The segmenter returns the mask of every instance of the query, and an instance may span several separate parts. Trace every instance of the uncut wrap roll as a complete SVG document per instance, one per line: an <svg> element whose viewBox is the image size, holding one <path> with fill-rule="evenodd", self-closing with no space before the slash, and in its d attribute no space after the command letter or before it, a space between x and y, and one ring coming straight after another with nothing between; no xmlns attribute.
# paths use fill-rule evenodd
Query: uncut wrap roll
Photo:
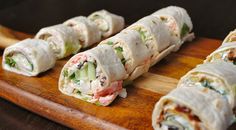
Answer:
<svg viewBox="0 0 236 130"><path fill-rule="evenodd" d="M85 48L88 47L94 44L95 43L99 42L101 39L101 33L99 29L98 28L95 23L83 16L80 16L69 19L63 23L68 26L73 28L76 31L79 38L80 43L84 49Z"/></svg>
<svg viewBox="0 0 236 130"><path fill-rule="evenodd" d="M231 63L235 65L236 65L236 42L227 42L229 43L224 43L217 49L208 56L207 57L205 61L204 62L204 63L217 61L219 60L225 62Z"/></svg>
<svg viewBox="0 0 236 130"><path fill-rule="evenodd" d="M223 43L234 42L236 42L236 29L232 31L226 36L226 37L223 41Z"/></svg>
<svg viewBox="0 0 236 130"><path fill-rule="evenodd" d="M183 8L175 6L168 6L168 7L161 9L153 13L152 15L159 18L160 20L168 26L170 31L171 31L172 40L172 44L176 45L174 51L177 51L180 47L185 41L190 41L194 38L194 34L192 33L191 33L193 26L191 19L186 10Z"/></svg>
<svg viewBox="0 0 236 130"><path fill-rule="evenodd" d="M149 51L145 45L142 41L138 32L134 30L124 30L116 35L101 42L100 45L103 44L107 44L112 46L118 57L119 57L123 64L126 70L126 72L129 76L128 79L131 80L132 80L138 77L144 73L147 72L150 66L150 57L151 55Z"/></svg>
<svg viewBox="0 0 236 130"><path fill-rule="evenodd" d="M76 54L80 49L81 47L78 36L75 30L62 24L58 24L60 25L56 25L48 27L43 28L36 34L35 38L44 40L48 42L53 51L57 58L57 59L61 59L68 56L72 54Z"/></svg>
<svg viewBox="0 0 236 130"><path fill-rule="evenodd" d="M236 103L236 76L236 67L233 65L226 62L216 61L212 63L207 63L199 65L195 68L187 73L186 75L181 78L178 84L178 87L182 87L186 86L191 87L197 87L202 89L203 90L210 90L214 91L219 94L228 99L230 105L232 109L235 107Z"/></svg>
<svg viewBox="0 0 236 130"><path fill-rule="evenodd" d="M233 113L229 106L229 105L225 98L216 93L212 91L201 91L200 89L193 87L181 87L176 89L175 89L165 96L160 99L156 104L152 116L152 125L155 130L167 130L171 129L186 130L225 130L232 124L233 120Z"/></svg>
<svg viewBox="0 0 236 130"><path fill-rule="evenodd" d="M66 64L63 68L60 75L59 84L59 90L63 93L67 95L73 96L82 100L104 106L109 105L116 97L116 96L122 92L122 82L127 76L125 69L120 60L116 55L114 51L111 46L107 45L101 45L94 48L78 54L72 57Z"/></svg>
<svg viewBox="0 0 236 130"><path fill-rule="evenodd" d="M129 30L129 29L138 31L139 33L141 38L151 54L151 66L155 64L159 61L164 57L170 53L174 48L175 47L171 45L171 38L170 33L167 27L157 18L153 16L146 16L135 23L126 28L125 30Z"/></svg>
<svg viewBox="0 0 236 130"><path fill-rule="evenodd" d="M32 39L26 39L6 48L3 55L3 59L2 63L3 69L16 73L28 76L35 76L42 72L46 71L51 68L54 67L56 59L54 55L47 42L43 41L44 40Z"/></svg>
<svg viewBox="0 0 236 130"><path fill-rule="evenodd" d="M103 37L106 38L120 31L124 28L125 24L124 18L120 16L113 14L105 10L99 10L101 11L97 11L88 16L88 19L92 20L97 26L100 30L101 32Z"/></svg>

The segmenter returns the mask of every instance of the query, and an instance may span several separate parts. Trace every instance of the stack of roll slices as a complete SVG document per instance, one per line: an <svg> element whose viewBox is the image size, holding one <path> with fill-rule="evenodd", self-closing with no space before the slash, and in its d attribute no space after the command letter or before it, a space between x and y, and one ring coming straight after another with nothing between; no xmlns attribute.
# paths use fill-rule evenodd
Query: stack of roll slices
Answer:
<svg viewBox="0 0 236 130"><path fill-rule="evenodd" d="M36 76L40 73L48 70L54 67L56 60L61 59L76 53L82 48L86 48L91 46L96 43L100 42L101 40L110 36L118 32L124 28L124 18L120 16L111 13L105 10L101 10L93 13L87 17L81 16L75 17L68 20L61 24L43 28L37 33L34 39L27 39L6 48L4 52L2 64L4 69L9 71L28 76Z"/></svg>
<svg viewBox="0 0 236 130"><path fill-rule="evenodd" d="M235 120L234 114L236 103L236 46L236 30L234 30L225 38L221 46L209 55L206 59L203 64L198 65L181 78L176 88L157 102L153 111L152 120L152 124L154 129L159 130L159 129L164 130L174 129L183 130L226 130Z"/></svg>

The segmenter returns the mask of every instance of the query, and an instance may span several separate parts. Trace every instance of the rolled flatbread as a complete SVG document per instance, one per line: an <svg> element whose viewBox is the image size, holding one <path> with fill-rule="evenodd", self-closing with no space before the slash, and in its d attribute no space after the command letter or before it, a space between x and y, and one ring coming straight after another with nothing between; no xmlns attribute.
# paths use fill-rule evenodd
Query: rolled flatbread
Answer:
<svg viewBox="0 0 236 130"><path fill-rule="evenodd" d="M158 62L162 56L160 56L160 53L171 46L171 40L170 33L167 27L157 18L153 16L146 16L135 23L126 28L126 30L135 30L138 32L139 32L141 38L151 54L151 66ZM167 55L166 53L165 55Z"/></svg>
<svg viewBox="0 0 236 130"><path fill-rule="evenodd" d="M116 97L116 96L122 92L122 82L127 76L125 69L120 60L116 55L114 51L111 46L107 45L101 45L92 49L78 54L74 56L66 63L61 72L59 82L59 90L63 93L67 95L73 96L82 100L93 103L99 105L106 106L110 104Z"/></svg>
<svg viewBox="0 0 236 130"><path fill-rule="evenodd" d="M153 13L152 16L154 16L158 18L164 23L167 25L171 33L172 43L173 45L174 43L175 47L174 51L177 51L180 47L185 41L190 41L194 38L194 34L192 33L191 32L193 28L193 25L190 17L185 9L180 7L174 6L168 6L168 7L161 9Z"/></svg>
<svg viewBox="0 0 236 130"><path fill-rule="evenodd" d="M29 76L35 76L42 72L46 71L54 67L56 59L55 56L50 48L48 43L42 40L34 39L27 39L17 43L6 48L4 52L3 57L2 65L5 70L24 75Z"/></svg>
<svg viewBox="0 0 236 130"><path fill-rule="evenodd" d="M229 106L229 105L225 98L216 93L212 91L203 91L197 88L193 87L181 87L176 89L175 89L165 96L160 99L156 104L152 116L152 125L155 130L168 130L172 129L181 130L225 130L232 124L233 120L233 113Z"/></svg>
<svg viewBox="0 0 236 130"><path fill-rule="evenodd" d="M221 95L227 99L228 99L230 105L232 109L235 107L236 101L236 76L236 67L233 65L226 62L216 61L212 63L207 63L199 65L195 68L187 73L186 75L181 78L178 84L178 87L182 87L185 86L201 88L203 90L211 90Z"/></svg>
<svg viewBox="0 0 236 130"><path fill-rule="evenodd" d="M57 25L43 28L36 34L35 38L37 39L41 39L47 41L52 49L58 60L68 56L72 54L76 54L80 49L81 47L78 36L75 30L65 25L61 24Z"/></svg>
<svg viewBox="0 0 236 130"><path fill-rule="evenodd" d="M140 37L138 32L134 30L124 30L116 35L101 42L100 45L104 44L111 45L113 48L116 54L120 59L124 66L126 70L126 72L129 76L128 79L132 80L140 76L140 74L147 72L150 66L150 56L151 56L147 48ZM144 68L142 70L138 70L139 66L140 67ZM135 71L143 71L141 72L137 72Z"/></svg>
<svg viewBox="0 0 236 130"><path fill-rule="evenodd" d="M109 12L105 10L99 10L101 11L97 11L88 16L88 18L94 22L100 30L102 34L103 37L106 38L120 31L124 28L125 25L124 18L121 16L116 15Z"/></svg>
<svg viewBox="0 0 236 130"><path fill-rule="evenodd" d="M236 42L236 29L232 31L226 36L226 37L223 41L223 43L234 42Z"/></svg>
<svg viewBox="0 0 236 130"><path fill-rule="evenodd" d="M220 60L221 61L231 63L235 65L236 65L236 42L226 42L228 43L224 43L217 49L208 56L207 57L205 61L204 62L204 63L208 62L212 62Z"/></svg>
<svg viewBox="0 0 236 130"><path fill-rule="evenodd" d="M83 16L79 16L70 19L64 22L64 24L72 28L76 31L79 38L80 43L82 46L82 48L85 48L90 46L96 43L100 42L101 38L101 33L96 24L87 18Z"/></svg>

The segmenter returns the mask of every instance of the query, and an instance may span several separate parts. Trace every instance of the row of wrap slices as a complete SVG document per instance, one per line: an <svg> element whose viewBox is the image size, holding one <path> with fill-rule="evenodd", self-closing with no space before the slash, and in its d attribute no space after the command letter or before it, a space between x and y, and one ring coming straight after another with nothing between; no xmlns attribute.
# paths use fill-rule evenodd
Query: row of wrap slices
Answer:
<svg viewBox="0 0 236 130"><path fill-rule="evenodd" d="M3 68L10 71L28 76L35 76L42 72L46 71L54 67L56 60L58 60L79 52L81 48L85 48L90 47L96 43L98 43L102 40L118 32L124 28L125 23L123 17L113 14L105 10L101 10L93 13L88 16L89 17L81 16L75 17L68 20L61 24L51 26L40 29L39 31L33 39L27 39L6 48L4 52L3 61Z"/></svg>
<svg viewBox="0 0 236 130"><path fill-rule="evenodd" d="M236 30L230 32L223 42L221 46L209 55L205 60L203 64L198 65L181 78L176 88L157 102L153 111L152 120L152 124L154 129L159 130L167 130L171 129L178 130L226 130L235 120L236 92Z"/></svg>
<svg viewBox="0 0 236 130"><path fill-rule="evenodd" d="M95 47L89 50L77 54L68 61L62 69L59 81L59 90L65 94L97 105L106 106L113 102L117 96L126 97L127 95L124 85L148 71L150 67L154 65L163 58L172 52L177 51L185 41L194 39L194 35L191 31L193 27L191 20L185 9L174 6L170 6L159 10L148 16L144 17L126 28L119 33L109 38L102 41Z"/></svg>

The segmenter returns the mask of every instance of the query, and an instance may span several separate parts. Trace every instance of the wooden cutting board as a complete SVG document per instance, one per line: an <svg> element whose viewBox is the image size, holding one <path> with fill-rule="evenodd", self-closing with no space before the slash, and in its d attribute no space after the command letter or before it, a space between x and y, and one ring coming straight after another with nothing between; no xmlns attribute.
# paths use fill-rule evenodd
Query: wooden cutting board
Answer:
<svg viewBox="0 0 236 130"><path fill-rule="evenodd" d="M119 129L152 129L151 122L151 116L154 105L160 98L162 96L166 94L170 91L175 88L179 78L198 64L202 63L203 59L220 45L222 41L205 38L196 38L193 42L185 43L178 52L170 54L160 62L151 68L149 72L135 80L131 85L127 86L128 97L124 99L119 97L108 107L103 107L92 104L61 94L57 88L58 84L57 84L60 72L63 66L69 58L58 61L53 69L41 74L37 77L28 77L9 72L3 70L0 64L0 96L5 99L10 101L24 108L43 116L47 118L65 125L72 128L89 129L106 129L110 130ZM6 35L0 35L0 38L5 36L5 39L14 39L10 41L20 40L31 36L29 35L22 35L22 33L17 33L8 29L4 28ZM0 40L1 45L9 45L7 44L2 44L7 41ZM2 53L1 55L0 60L2 62Z"/></svg>

